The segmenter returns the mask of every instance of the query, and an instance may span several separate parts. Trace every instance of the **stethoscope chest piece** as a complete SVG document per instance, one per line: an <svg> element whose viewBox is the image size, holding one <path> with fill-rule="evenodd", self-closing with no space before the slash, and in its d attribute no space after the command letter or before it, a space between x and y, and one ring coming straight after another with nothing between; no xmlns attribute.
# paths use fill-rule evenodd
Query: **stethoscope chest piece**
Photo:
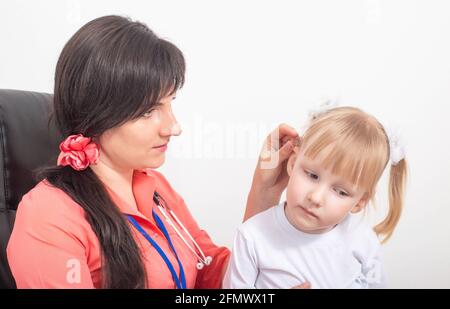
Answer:
<svg viewBox="0 0 450 309"><path fill-rule="evenodd" d="M210 265L212 261L212 257L210 256L206 256L204 260L197 263L196 266L198 270L202 270L206 264L207 267L208 266Z"/></svg>

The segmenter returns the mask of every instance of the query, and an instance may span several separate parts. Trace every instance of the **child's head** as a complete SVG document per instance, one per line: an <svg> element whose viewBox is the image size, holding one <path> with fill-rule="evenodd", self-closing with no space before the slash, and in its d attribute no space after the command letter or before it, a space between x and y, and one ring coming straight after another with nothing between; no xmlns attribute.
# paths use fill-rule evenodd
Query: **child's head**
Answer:
<svg viewBox="0 0 450 309"><path fill-rule="evenodd" d="M361 211L374 196L377 184L390 158L390 150L389 141L384 128L374 117L356 108L348 107L338 107L330 110L314 118L288 162L287 169L290 177L287 190L287 204L286 211L292 224L301 230L312 233L320 233L331 229L349 214ZM400 217L404 184L406 177L406 163L404 159L392 166L389 187L389 213L384 221L375 227L376 234L384 234L386 240L390 237Z"/></svg>

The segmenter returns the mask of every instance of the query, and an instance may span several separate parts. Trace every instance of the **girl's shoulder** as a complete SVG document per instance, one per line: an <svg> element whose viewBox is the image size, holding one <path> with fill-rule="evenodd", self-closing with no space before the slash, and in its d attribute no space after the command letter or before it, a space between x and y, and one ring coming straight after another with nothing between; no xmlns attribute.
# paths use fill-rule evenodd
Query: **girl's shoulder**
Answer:
<svg viewBox="0 0 450 309"><path fill-rule="evenodd" d="M344 236L347 243L354 247L357 251L361 250L366 251L380 246L380 241L377 235L366 218L358 215L349 215L340 225L340 229Z"/></svg>
<svg viewBox="0 0 450 309"><path fill-rule="evenodd" d="M248 240L251 239L271 238L279 226L278 218L284 207L283 206L284 203L273 206L255 215L248 219L244 222L240 224L236 232L241 235Z"/></svg>

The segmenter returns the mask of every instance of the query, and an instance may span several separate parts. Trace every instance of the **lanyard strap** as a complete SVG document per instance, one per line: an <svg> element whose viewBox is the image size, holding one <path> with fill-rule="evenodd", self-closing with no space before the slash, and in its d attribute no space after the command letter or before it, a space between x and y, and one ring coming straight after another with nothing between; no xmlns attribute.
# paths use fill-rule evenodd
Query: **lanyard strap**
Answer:
<svg viewBox="0 0 450 309"><path fill-rule="evenodd" d="M186 289L186 283L184 271L182 264L179 258L173 245L169 235L162 221L156 213L152 210L153 216L158 226L161 230L166 238L171 248L174 253L178 263L180 271L180 275L178 276L172 264L165 253L161 248L148 234L141 226L131 215L127 215L129 221L150 243L157 251L162 258L166 264L171 273L176 285L178 289Z"/></svg>

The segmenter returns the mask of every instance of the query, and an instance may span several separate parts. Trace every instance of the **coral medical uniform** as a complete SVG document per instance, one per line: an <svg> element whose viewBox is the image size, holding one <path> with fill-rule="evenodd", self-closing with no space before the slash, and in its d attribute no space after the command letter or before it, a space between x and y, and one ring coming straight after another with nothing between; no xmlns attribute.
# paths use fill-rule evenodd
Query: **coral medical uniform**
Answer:
<svg viewBox="0 0 450 309"><path fill-rule="evenodd" d="M65 193L61 190L52 186L44 180L24 196L18 207L14 228L7 247L7 258L18 288L101 288L102 267L99 241L85 217L84 210ZM206 256L212 256L212 263L201 270L197 270L196 265L198 260L170 225L163 221L184 269L187 288L220 288L230 254L228 248L216 246L205 231L200 229L188 210L182 198L173 190L164 176L153 170L135 171L133 177L133 191L138 210L127 204L113 192L108 190L112 199L124 215L131 215L162 249L179 275L178 262L165 237L155 223L152 214L153 209L159 217L164 218L153 201L153 195L156 189L202 249ZM141 251L147 275L147 287L152 288L177 288L167 265L149 241L129 223L130 228ZM190 241L183 231L178 227L186 240Z"/></svg>

